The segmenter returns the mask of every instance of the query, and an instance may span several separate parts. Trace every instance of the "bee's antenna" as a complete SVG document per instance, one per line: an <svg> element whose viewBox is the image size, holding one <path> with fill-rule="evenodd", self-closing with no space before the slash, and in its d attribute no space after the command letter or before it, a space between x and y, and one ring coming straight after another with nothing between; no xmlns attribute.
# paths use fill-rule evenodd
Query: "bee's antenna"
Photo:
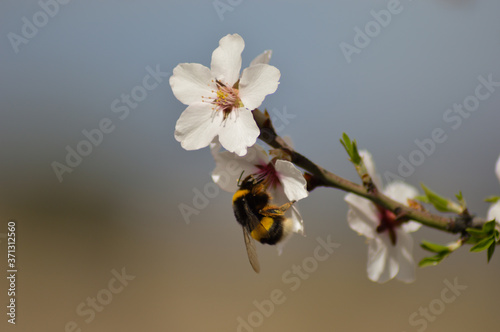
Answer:
<svg viewBox="0 0 500 332"><path fill-rule="evenodd" d="M242 177L244 173L244 169L241 173L239 178L237 182L237 185L240 186L240 182Z"/></svg>

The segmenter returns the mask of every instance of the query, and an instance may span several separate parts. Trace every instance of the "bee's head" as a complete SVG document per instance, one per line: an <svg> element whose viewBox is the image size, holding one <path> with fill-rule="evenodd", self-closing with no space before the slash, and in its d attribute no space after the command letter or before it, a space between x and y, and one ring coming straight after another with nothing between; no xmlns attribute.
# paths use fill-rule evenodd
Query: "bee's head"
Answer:
<svg viewBox="0 0 500 332"><path fill-rule="evenodd" d="M262 182L262 179L258 179L254 174L251 174L246 177L242 180L241 179L243 175L244 171L243 170L238 180L237 186L238 185L240 189L249 189L255 186L261 182Z"/></svg>

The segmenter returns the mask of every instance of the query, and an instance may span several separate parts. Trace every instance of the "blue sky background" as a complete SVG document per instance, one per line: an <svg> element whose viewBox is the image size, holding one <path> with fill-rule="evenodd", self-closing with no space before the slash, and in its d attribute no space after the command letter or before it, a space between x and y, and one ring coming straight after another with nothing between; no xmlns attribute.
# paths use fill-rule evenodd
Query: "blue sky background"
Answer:
<svg viewBox="0 0 500 332"><path fill-rule="evenodd" d="M417 281L409 286L395 281L379 286L366 279L366 247L363 240L348 228L343 192L318 189L300 204L308 237L294 236L279 258L273 248L258 246L263 273L254 276L247 262L241 231L233 218L229 193L221 192L186 225L177 207L183 203L192 205L193 191L209 183L214 163L207 149L190 152L183 150L173 136L175 122L185 107L173 95L166 77L123 121L110 109L113 101L143 82L148 66L169 73L181 61L208 64L221 36L237 32L244 38L243 67L265 49L273 49L271 64L281 70L281 83L276 93L266 98L262 107L294 115L280 134L291 136L298 151L333 172L357 182L356 175L338 141L344 131L357 140L360 147L371 150L380 173L397 173L401 157L407 159L418 148L414 141L429 138L433 130L440 127L448 138L405 179L417 187L421 181L447 196L462 190L472 212L485 216L488 206L482 199L500 192L493 168L500 153L500 87L454 129L443 117L446 111L475 93L479 75L500 82L500 4L493 0L400 0L399 11L348 64L340 46L342 42L354 45L355 30L374 20L372 13L386 9L389 1L234 1L220 18L212 1L72 1L59 7L34 34L16 50L8 36L23 36L24 20L44 19L39 1L5 1L0 4L0 152L2 156L0 183L0 231L5 233L9 217L18 220L19 285L18 330L64 331L66 323L73 321L84 331L235 331L238 317L246 319L256 308L253 302L268 299L274 289L282 290L287 298L254 331L361 331L416 331L423 325L411 326L408 317L440 296L446 280L457 280L469 287L427 326L427 331L468 331L492 326L498 304L498 256L487 266L485 255L470 253L465 247L436 267L417 270ZM64 163L67 145L73 148L84 138L81 130L93 130L107 117L115 128L60 182L50 165L55 161ZM313 254L317 237L329 236L342 246L293 292L281 275ZM89 322L75 311L79 304L108 286L112 269L123 269L136 278ZM444 243L455 237L424 229L415 234L415 257L418 261L426 254L416 244L423 239ZM7 281L0 281L0 289L7 289ZM7 243L1 239L2 253Z"/></svg>

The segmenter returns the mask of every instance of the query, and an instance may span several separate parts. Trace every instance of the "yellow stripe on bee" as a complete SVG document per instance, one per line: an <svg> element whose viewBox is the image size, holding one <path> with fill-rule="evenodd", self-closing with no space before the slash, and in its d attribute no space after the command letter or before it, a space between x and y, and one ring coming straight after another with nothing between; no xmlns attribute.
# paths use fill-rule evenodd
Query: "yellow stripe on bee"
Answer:
<svg viewBox="0 0 500 332"><path fill-rule="evenodd" d="M250 191L246 189L242 190L237 190L233 196L232 200L233 204L237 199L246 195L250 193Z"/></svg>
<svg viewBox="0 0 500 332"><path fill-rule="evenodd" d="M274 222L273 218L267 217L265 217L261 219L260 223L251 233L251 235L255 240L260 241L261 238L266 237L268 236L268 232L269 230L272 226Z"/></svg>

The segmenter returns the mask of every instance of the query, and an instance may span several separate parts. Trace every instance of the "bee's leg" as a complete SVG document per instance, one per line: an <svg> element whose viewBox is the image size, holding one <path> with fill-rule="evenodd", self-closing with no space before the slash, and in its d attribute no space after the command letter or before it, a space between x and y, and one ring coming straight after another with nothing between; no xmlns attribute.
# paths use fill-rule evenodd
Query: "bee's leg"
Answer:
<svg viewBox="0 0 500 332"><path fill-rule="evenodd" d="M282 206L277 209L281 210L283 213L286 212L296 201L294 200L292 201L291 201L282 205Z"/></svg>
<svg viewBox="0 0 500 332"><path fill-rule="evenodd" d="M278 216L278 215L282 215L297 201L292 201L287 203L286 203L279 207L273 206L269 206L265 207L259 211L262 215L269 217Z"/></svg>

